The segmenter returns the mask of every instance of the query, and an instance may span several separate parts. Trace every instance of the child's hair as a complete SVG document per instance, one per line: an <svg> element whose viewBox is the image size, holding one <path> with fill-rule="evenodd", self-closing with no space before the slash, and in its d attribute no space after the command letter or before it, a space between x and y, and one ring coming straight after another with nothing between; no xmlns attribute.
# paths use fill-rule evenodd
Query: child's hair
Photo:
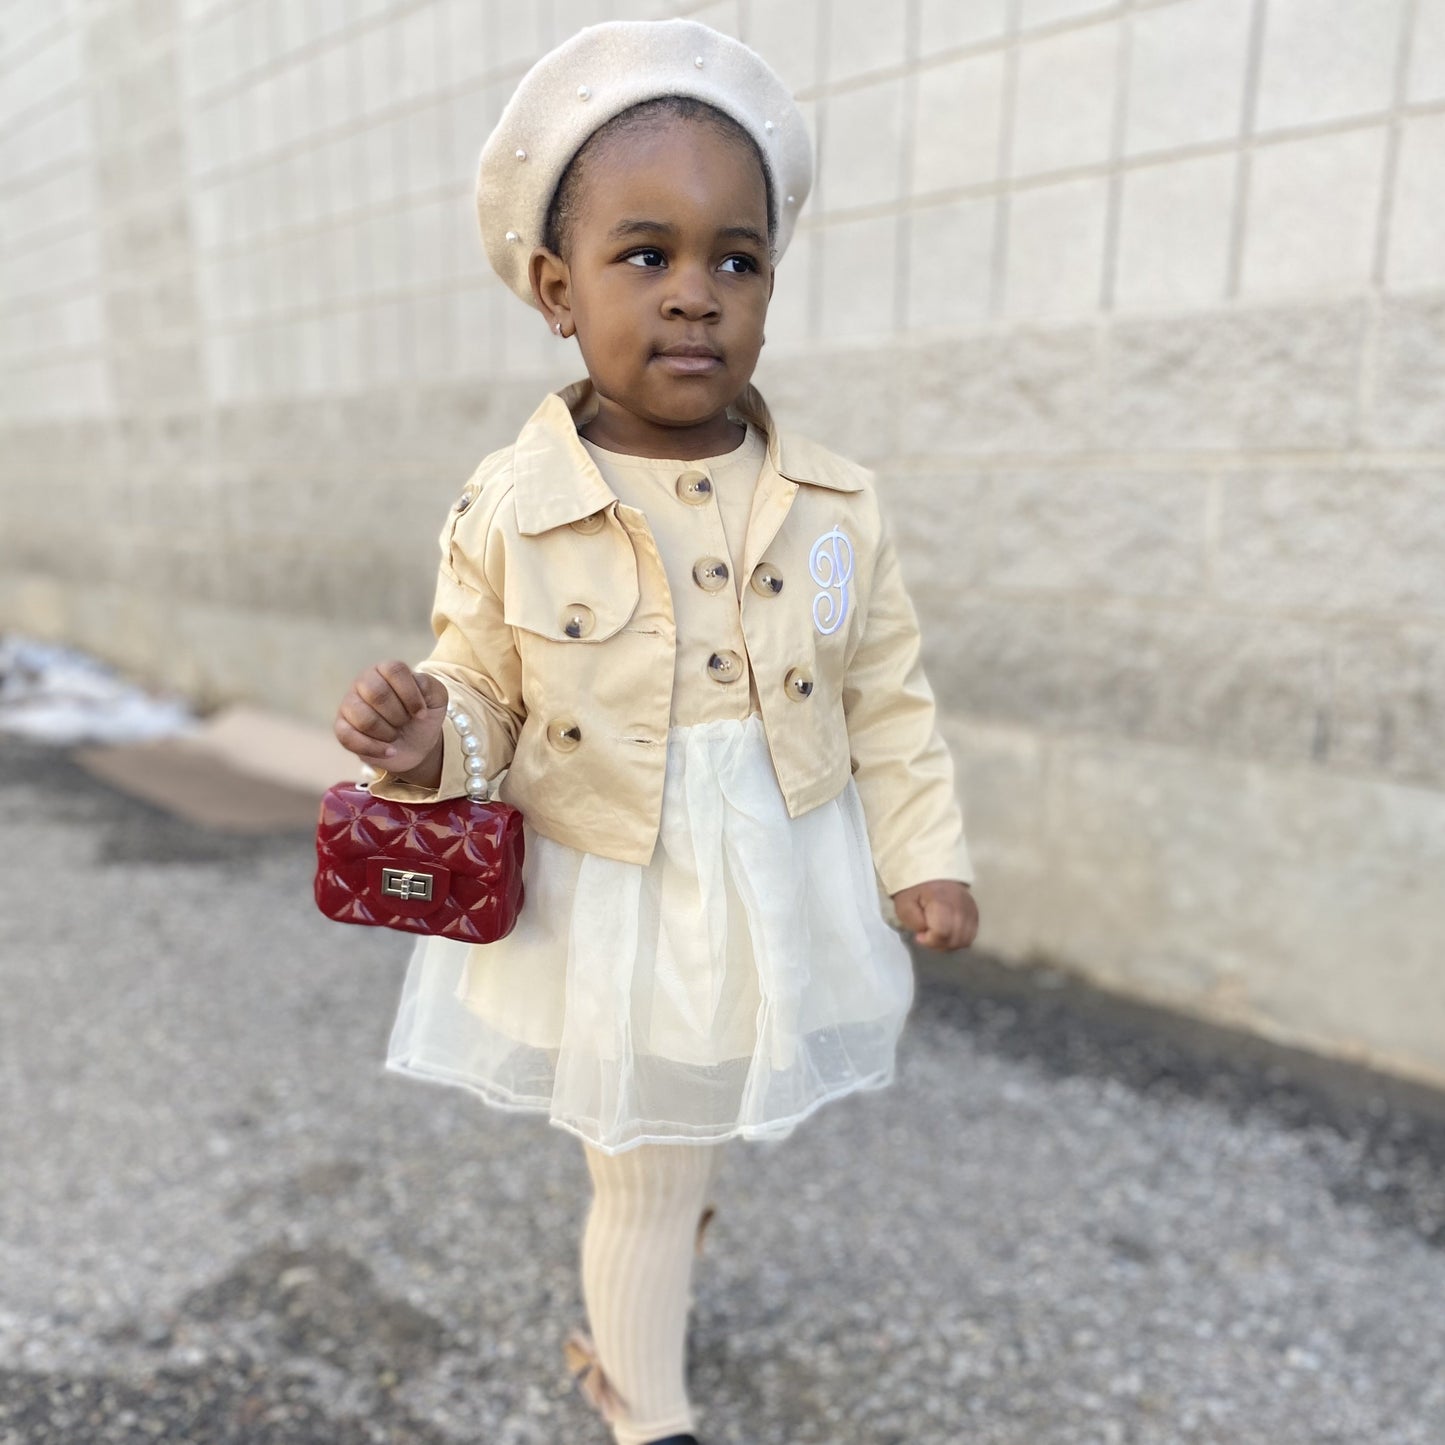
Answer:
<svg viewBox="0 0 1445 1445"><path fill-rule="evenodd" d="M757 158L765 183L769 248L775 241L777 218L775 189L770 169L756 141L745 128L723 110L691 96L667 95L644 101L623 110L593 132L567 163L547 208L542 244L549 250L565 259L570 253L572 228L577 214L579 193L589 154L607 138L637 134L663 120L696 120L712 126L721 137L742 145Z"/></svg>

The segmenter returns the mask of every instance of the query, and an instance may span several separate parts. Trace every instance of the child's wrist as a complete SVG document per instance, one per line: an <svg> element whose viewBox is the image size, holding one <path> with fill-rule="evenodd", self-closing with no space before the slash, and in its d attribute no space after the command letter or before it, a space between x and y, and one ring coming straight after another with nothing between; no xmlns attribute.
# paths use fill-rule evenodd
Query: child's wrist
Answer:
<svg viewBox="0 0 1445 1445"><path fill-rule="evenodd" d="M434 790L440 784L444 754L444 742L440 733L425 758L412 768L402 772L393 772L392 777L399 781Z"/></svg>

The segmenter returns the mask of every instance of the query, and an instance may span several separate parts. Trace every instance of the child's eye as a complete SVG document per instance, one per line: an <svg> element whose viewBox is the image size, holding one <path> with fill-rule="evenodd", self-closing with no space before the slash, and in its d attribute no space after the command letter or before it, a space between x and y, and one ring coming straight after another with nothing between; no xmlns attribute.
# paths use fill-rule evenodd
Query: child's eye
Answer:
<svg viewBox="0 0 1445 1445"><path fill-rule="evenodd" d="M630 254L624 258L630 264L635 264L647 268L652 268L652 263L648 258L655 258L659 264L664 260L661 250L654 248L644 248Z"/></svg>
<svg viewBox="0 0 1445 1445"><path fill-rule="evenodd" d="M726 258L722 264L727 267L734 263L739 263L740 270L736 270L731 274L744 274L748 272L754 272L759 269L757 264L752 258L745 255L733 255Z"/></svg>

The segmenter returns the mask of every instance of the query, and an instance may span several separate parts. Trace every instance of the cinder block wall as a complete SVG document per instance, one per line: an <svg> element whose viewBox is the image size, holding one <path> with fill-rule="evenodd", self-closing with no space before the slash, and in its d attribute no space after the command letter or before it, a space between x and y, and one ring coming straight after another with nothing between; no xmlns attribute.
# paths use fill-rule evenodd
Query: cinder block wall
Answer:
<svg viewBox="0 0 1445 1445"><path fill-rule="evenodd" d="M437 526L458 485L579 362L490 277L471 229L470 179L478 146L524 67L578 25L613 16L690 12L760 47L796 90L820 143L819 183L780 275L760 383L783 419L877 466L899 526L962 776L990 946L1016 957L1043 956L1115 986L1269 1034L1445 1084L1445 119L1445 0L736 0L699 6L507 0L5 0L0 13L0 625L70 640L207 701L246 697L323 720L354 670L380 655L423 653Z"/></svg>

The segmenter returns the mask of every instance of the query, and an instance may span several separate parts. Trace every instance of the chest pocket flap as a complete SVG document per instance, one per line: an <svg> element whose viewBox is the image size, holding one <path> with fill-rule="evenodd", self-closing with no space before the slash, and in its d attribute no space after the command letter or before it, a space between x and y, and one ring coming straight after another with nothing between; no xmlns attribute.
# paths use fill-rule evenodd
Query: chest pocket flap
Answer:
<svg viewBox="0 0 1445 1445"><path fill-rule="evenodd" d="M619 632L636 611L640 594L638 567L632 542L611 510L596 515L603 525L585 530L566 524L538 534L522 536L507 558L503 598L504 619L509 625L556 641L602 642Z"/></svg>

